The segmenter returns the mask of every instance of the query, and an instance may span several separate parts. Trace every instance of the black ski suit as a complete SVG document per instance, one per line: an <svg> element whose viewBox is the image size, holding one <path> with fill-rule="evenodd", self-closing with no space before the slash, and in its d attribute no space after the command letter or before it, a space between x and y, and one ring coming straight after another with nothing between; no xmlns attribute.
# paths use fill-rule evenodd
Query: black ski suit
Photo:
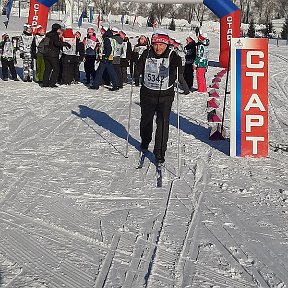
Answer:
<svg viewBox="0 0 288 288"><path fill-rule="evenodd" d="M139 77L139 73L143 75L142 84L140 91L141 123L140 121L141 149L147 149L152 139L153 125L153 119L156 112L156 128L154 149L153 152L158 162L165 162L165 153L167 149L167 145L169 130L169 118L174 97L174 86L177 76L177 66L180 71L182 67L181 58L176 53L176 52L167 47L165 51L161 56L157 56L152 48L145 50L141 56L137 64L137 69L135 69L135 77ZM159 68L148 71L149 63L151 68L156 61ZM163 70L165 74L161 74ZM147 67L145 65L147 61Z"/></svg>

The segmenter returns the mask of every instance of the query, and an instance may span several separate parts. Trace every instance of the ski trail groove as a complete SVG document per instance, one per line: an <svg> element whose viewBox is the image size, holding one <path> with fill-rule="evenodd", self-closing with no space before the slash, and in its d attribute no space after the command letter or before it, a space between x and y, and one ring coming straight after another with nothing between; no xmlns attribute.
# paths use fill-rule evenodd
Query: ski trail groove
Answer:
<svg viewBox="0 0 288 288"><path fill-rule="evenodd" d="M112 263L113 259L117 249L118 244L120 240L120 235L118 234L114 234L112 238L112 243L111 241L110 249L105 258L105 259L102 264L101 269L98 275L97 276L95 283L93 287L97 288L101 288L105 287L105 283L109 273Z"/></svg>
<svg viewBox="0 0 288 288"><path fill-rule="evenodd" d="M190 218L188 224L187 232L184 239L181 252L180 253L178 261L176 268L177 281L176 282L176 287L182 287L183 283L183 278L185 263L185 258L188 258L189 253L193 253L194 248L195 250L195 241L194 237L197 232L197 228L199 224L200 218L200 210L205 190L207 189L207 185L209 177L208 165L203 161L200 162L195 168L195 173L196 177L194 185L192 192L194 199L194 209L191 213ZM210 156L207 154L206 162L210 162L209 161ZM199 197L196 201L196 197L197 192L199 193Z"/></svg>

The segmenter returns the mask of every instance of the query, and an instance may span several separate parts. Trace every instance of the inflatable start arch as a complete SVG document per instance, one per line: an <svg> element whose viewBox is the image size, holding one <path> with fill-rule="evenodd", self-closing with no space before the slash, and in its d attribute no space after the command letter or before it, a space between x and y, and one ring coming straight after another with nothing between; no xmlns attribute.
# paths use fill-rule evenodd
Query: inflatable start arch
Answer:
<svg viewBox="0 0 288 288"><path fill-rule="evenodd" d="M231 38L239 38L240 36L241 15L240 10L231 0L125 0L123 1L135 2L158 3L176 4L191 3L202 3L210 9L214 14L220 18L220 54L219 59L221 67L227 68L229 64L230 42ZM57 2L57 0L30 0L30 8L28 22L30 24L35 28L39 25L42 25L46 30L49 8Z"/></svg>

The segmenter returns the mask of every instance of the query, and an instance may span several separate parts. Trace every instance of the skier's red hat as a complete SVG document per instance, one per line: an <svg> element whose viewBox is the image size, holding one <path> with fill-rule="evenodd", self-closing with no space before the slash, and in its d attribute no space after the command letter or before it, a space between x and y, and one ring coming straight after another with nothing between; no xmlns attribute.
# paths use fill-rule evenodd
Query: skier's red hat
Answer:
<svg viewBox="0 0 288 288"><path fill-rule="evenodd" d="M186 39L187 42L189 43L194 42L194 38L193 40L192 36L188 36Z"/></svg>
<svg viewBox="0 0 288 288"><path fill-rule="evenodd" d="M74 38L75 36L73 33L73 32L72 28L67 28L63 33L63 37L66 38Z"/></svg>
<svg viewBox="0 0 288 288"><path fill-rule="evenodd" d="M165 33L161 34L163 33L156 33L152 35L151 42L152 44L161 43L168 45L169 43L169 36Z"/></svg>
<svg viewBox="0 0 288 288"><path fill-rule="evenodd" d="M103 27L101 27L100 32L102 36L106 31L107 30Z"/></svg>
<svg viewBox="0 0 288 288"><path fill-rule="evenodd" d="M206 39L205 35L201 35L201 33L198 37L199 42L200 41L204 41Z"/></svg>

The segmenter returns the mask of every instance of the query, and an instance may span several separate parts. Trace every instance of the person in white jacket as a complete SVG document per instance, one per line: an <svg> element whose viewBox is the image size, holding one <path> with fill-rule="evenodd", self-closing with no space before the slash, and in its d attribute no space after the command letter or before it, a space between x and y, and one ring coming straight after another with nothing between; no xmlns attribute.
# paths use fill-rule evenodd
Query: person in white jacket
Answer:
<svg viewBox="0 0 288 288"><path fill-rule="evenodd" d="M24 27L22 35L21 35L19 40L20 56L23 60L23 81L26 82L32 82L33 78L33 67L32 48L31 50L33 38L32 29L31 25L27 24L24 24Z"/></svg>

